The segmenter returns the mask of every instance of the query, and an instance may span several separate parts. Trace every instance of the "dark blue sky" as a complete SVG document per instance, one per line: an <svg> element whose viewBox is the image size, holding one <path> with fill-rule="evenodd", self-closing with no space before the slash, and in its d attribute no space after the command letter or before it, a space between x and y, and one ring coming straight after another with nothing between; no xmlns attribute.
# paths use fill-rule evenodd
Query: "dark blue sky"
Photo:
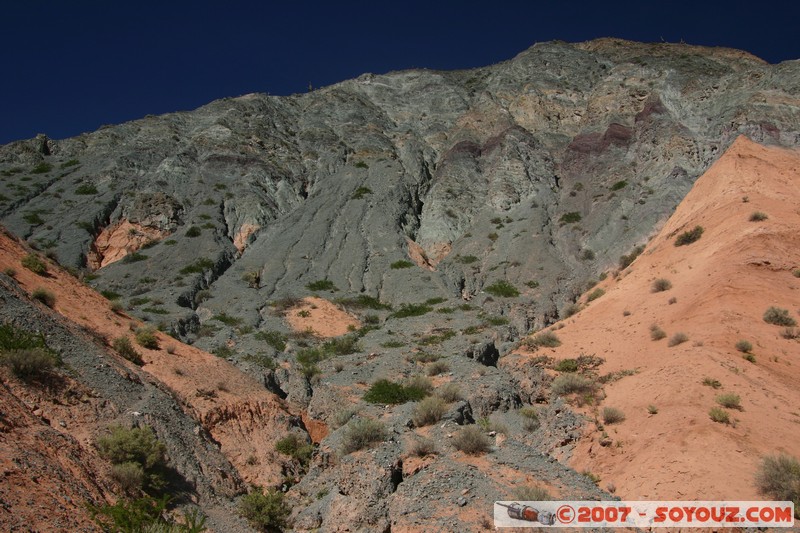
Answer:
<svg viewBox="0 0 800 533"><path fill-rule="evenodd" d="M195 108L218 98L254 92L288 94L341 81L366 72L380 73L414 67L451 69L481 66L508 59L537 42L551 40L580 41L607 36L652 42L661 40L741 48L772 62L800 58L799 1L660 2L546 1L427 1L300 2L173 0L11 0L4 2L0 14L0 43L3 79L0 83L0 144L42 133L58 139L144 116Z"/></svg>

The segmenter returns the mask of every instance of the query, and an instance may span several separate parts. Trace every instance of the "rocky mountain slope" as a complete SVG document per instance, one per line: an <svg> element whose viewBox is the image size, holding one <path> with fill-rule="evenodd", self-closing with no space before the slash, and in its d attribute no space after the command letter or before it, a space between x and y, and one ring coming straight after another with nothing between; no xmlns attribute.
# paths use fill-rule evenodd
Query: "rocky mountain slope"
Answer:
<svg viewBox="0 0 800 533"><path fill-rule="evenodd" d="M254 94L215 102L194 111L147 118L63 140L41 137L0 147L0 222L21 239L58 262L125 311L175 337L147 356L141 371L184 406L185 415L208 431L237 482L219 505L226 507L245 482L285 488L295 529L414 531L426 524L453 531L480 529L496 498L533 484L567 498L610 496L566 464L600 471L624 497L644 490L615 455L586 449L593 438L591 421L552 391L553 373L545 362L510 354L525 335L572 313L574 300L665 223L697 179L742 134L761 143L795 148L800 142L800 62L771 65L740 51L603 39L586 43L542 43L499 65L462 72L409 71L361 77L305 94L282 97ZM129 329L107 302L62 272L55 280L32 278L56 291L63 283L71 288L54 308L71 320L112 340ZM415 423L419 403L368 402L363 398L381 379L419 384L448 399L438 424ZM463 427L476 424L493 437L489 454L465 455L451 444ZM274 450L277 440L290 434L315 442L315 453L302 467ZM342 453L362 420L379 421L386 433L365 450ZM429 455L411 453L423 437L439 443ZM604 353L609 372L636 367ZM637 380L638 374L609 384L607 395ZM167 436L187 421L174 421L156 432ZM679 498L682 493L648 488L649 493ZM17 277L24 292L35 289L28 278ZM22 252L5 252L17 269ZM765 446L755 446L748 468ZM174 354L188 366L176 370ZM175 354L163 353L171 341Z"/></svg>
<svg viewBox="0 0 800 533"><path fill-rule="evenodd" d="M697 182L664 227L649 242L641 255L617 276L608 278L582 300L583 310L556 325L560 346L502 359L509 370L544 356L559 360L591 355L605 360L597 369L602 376L616 373L622 378L605 386L603 400L583 409L593 421L570 461L577 468L591 470L629 499L760 499L755 475L762 457L780 452L800 457L800 412L800 380L795 369L800 362L800 329L767 322L764 314L772 307L786 310L789 320L800 321L800 248L797 197L800 186L800 151L766 148L741 137ZM740 399L727 405L728 423L713 421L708 412L719 405L721 397L734 395ZM676 247L676 238L700 225L704 231L697 242ZM611 424L603 424L604 407L620 408L626 420Z"/></svg>

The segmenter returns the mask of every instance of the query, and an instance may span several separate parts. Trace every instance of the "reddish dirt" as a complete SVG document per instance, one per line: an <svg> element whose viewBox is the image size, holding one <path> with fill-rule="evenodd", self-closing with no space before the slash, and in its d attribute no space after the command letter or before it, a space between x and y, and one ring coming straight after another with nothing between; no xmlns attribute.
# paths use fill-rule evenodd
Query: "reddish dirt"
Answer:
<svg viewBox="0 0 800 533"><path fill-rule="evenodd" d="M311 331L315 336L327 338L344 335L362 326L356 318L329 301L318 297L304 297L300 303L288 309L285 314L285 320L292 329L298 332Z"/></svg>
<svg viewBox="0 0 800 533"><path fill-rule="evenodd" d="M247 246L249 238L251 235L260 229L260 225L248 224L243 224L240 229L234 237L233 242L234 245L241 254Z"/></svg>
<svg viewBox="0 0 800 533"><path fill-rule="evenodd" d="M528 356L546 355L561 359L590 353L606 359L600 373L634 369L639 372L604 386L607 396L599 406L583 409L593 419L607 405L623 410L625 421L604 427L614 444L602 448L598 442L601 433L592 422L569 462L578 471L588 470L601 477L603 487L612 482L624 499L760 499L754 479L760 460L765 455L783 451L800 458L800 342L780 336L783 328L765 323L761 316L770 305L786 309L800 323L800 280L791 273L800 266L800 152L760 146L742 137L703 175L643 253L617 280L612 275L599 286L607 292L579 313L553 328L563 344L558 348L540 350ZM740 395L742 410L726 409L733 423L728 425L711 421L709 412L721 392ZM674 246L676 236L699 225L705 229L699 241L686 246ZM747 362L734 345L742 339L752 342L756 363ZM653 281L659 278L669 279L673 288L663 292L652 292ZM687 334L689 341L669 348L668 339L678 331ZM668 334L666 339L651 341L650 325L657 324ZM770 218L760 222L748 221L752 212L764 211ZM722 386L718 391L702 383L705 377L721 381ZM656 406L657 414L648 414L648 405Z"/></svg>
<svg viewBox="0 0 800 533"><path fill-rule="evenodd" d="M7 370L1 369L0 373L3 383L0 387L0 404L2 408L0 427L0 495L3 505L0 509L0 529L7 531L98 531L89 514L85 503L100 505L110 502L111 488L107 475L108 467L97 455L92 447L83 445L88 431L96 430L96 404L88 392L67 377L45 391L43 386L24 387L9 376Z"/></svg>
<svg viewBox="0 0 800 533"><path fill-rule="evenodd" d="M134 344L145 360L143 370L154 376L178 396L191 416L197 419L221 446L221 450L247 482L267 486L277 484L281 480L280 461L275 458L274 443L289 431L289 416L282 401L264 388L261 384L226 361L157 332L160 348L155 350L146 349ZM41 277L21 266L20 260L29 252L19 242L6 234L0 234L0 269L13 268L16 272L15 278L22 289L29 293L38 288L44 288L56 296L54 310L86 329L94 332L109 344L117 337L127 336L133 341L133 330L144 324L122 313L118 314L113 312L109 301L52 263L43 258L48 264L48 274Z"/></svg>
<svg viewBox="0 0 800 533"><path fill-rule="evenodd" d="M102 230L95 240L87 256L87 262L90 269L96 270L123 259L128 255L142 248L147 244L153 241L157 241L167 236L169 233L153 228L133 223L123 219L110 225Z"/></svg>

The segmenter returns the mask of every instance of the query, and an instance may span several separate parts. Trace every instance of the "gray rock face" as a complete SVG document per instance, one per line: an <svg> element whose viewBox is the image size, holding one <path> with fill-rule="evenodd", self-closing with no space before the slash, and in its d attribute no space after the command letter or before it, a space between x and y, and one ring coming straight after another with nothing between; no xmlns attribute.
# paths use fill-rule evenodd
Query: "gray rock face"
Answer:
<svg viewBox="0 0 800 533"><path fill-rule="evenodd" d="M128 295L146 289L163 301L170 318L186 318L187 311L177 304L175 281L200 290L213 286L210 308L235 308L253 317L272 296L301 291L306 282L327 278L343 290L372 293L391 303L419 300L419 294L428 293L471 299L497 280L507 280L522 289L522 296L504 304L526 315L524 329L543 325L583 288L586 280L612 265L668 215L693 182L738 134L763 142L794 146L799 143L797 98L800 74L798 62L769 65L743 52L666 44L647 45L608 39L579 44L541 43L500 65L463 72L410 71L364 76L307 94L279 98L256 94L217 101L191 112L151 117L57 142L42 136L0 148L2 223L21 236L55 253L63 264L80 268L97 230L122 217L176 230L172 238L150 248L143 262L106 267L96 284ZM416 241L438 267L434 273L421 269L392 270L390 264L407 258L406 238ZM221 260L228 264L213 275L178 273L197 259ZM243 271L261 272L259 296L241 301ZM200 236L186 237L190 225L200 229Z"/></svg>

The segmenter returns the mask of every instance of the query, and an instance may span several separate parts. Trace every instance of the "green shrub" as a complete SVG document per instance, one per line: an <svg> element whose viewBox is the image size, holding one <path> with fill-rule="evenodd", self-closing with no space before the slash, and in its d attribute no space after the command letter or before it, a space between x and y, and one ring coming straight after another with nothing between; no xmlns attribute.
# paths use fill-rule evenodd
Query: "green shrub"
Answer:
<svg viewBox="0 0 800 533"><path fill-rule="evenodd" d="M22 266L35 273L39 275L45 275L47 272L47 267L45 263L39 258L39 256L33 253L28 253L21 261Z"/></svg>
<svg viewBox="0 0 800 533"><path fill-rule="evenodd" d="M427 305L434 305L445 302L447 298L439 297L428 298L424 303Z"/></svg>
<svg viewBox="0 0 800 533"><path fill-rule="evenodd" d="M589 302L593 301L601 297L605 294L605 291L601 288L596 288L595 290L588 294L587 299L588 303Z"/></svg>
<svg viewBox="0 0 800 533"><path fill-rule="evenodd" d="M762 221L768 219L768 215L765 213L760 211L756 211L750 214L749 221L753 222Z"/></svg>
<svg viewBox="0 0 800 533"><path fill-rule="evenodd" d="M691 230L685 232L680 234L676 239L674 245L677 246L682 246L691 244L695 242L700 239L704 231L704 230L701 226L697 226Z"/></svg>
<svg viewBox="0 0 800 533"><path fill-rule="evenodd" d="M756 362L756 358L754 354L750 353L743 355L743 358L751 363L755 363Z"/></svg>
<svg viewBox="0 0 800 533"><path fill-rule="evenodd" d="M15 269L11 267L6 267L3 271L4 274L8 276L13 278L15 277L17 273L16 269Z"/></svg>
<svg viewBox="0 0 800 533"><path fill-rule="evenodd" d="M489 325L495 326L499 326L506 325L510 322L508 318L501 316L496 317L487 317L484 322Z"/></svg>
<svg viewBox="0 0 800 533"><path fill-rule="evenodd" d="M658 413L658 408L654 405L650 404L649 406L648 404L647 410L649 414L654 415Z"/></svg>
<svg viewBox="0 0 800 533"><path fill-rule="evenodd" d="M504 280L499 280L489 286L484 288L484 291L498 297L515 297L520 295L518 289L508 282Z"/></svg>
<svg viewBox="0 0 800 533"><path fill-rule="evenodd" d="M51 164L46 162L41 162L35 166L30 172L34 174L44 174L50 172L53 168Z"/></svg>
<svg viewBox="0 0 800 533"><path fill-rule="evenodd" d="M469 425L457 432L453 437L452 442L455 448L469 455L479 455L491 451L491 444L489 440L480 428L475 425Z"/></svg>
<svg viewBox="0 0 800 533"><path fill-rule="evenodd" d="M608 425L618 423L624 421L625 417L624 413L620 409L612 407L604 407L602 411L602 416L604 423Z"/></svg>
<svg viewBox="0 0 800 533"><path fill-rule="evenodd" d="M579 212L569 212L562 215L559 220L560 224L562 225L580 222L583 218Z"/></svg>
<svg viewBox="0 0 800 533"><path fill-rule="evenodd" d="M40 225L45 222L39 215L39 214L35 212L31 212L23 215L23 219L29 224L34 225Z"/></svg>
<svg viewBox="0 0 800 533"><path fill-rule="evenodd" d="M576 314L581 311L581 306L576 303L571 303L562 310L561 315L564 318L568 318Z"/></svg>
<svg viewBox="0 0 800 533"><path fill-rule="evenodd" d="M98 438L97 446L101 456L109 461L114 465L120 465L132 463L140 466L143 474L143 482L142 487L147 493L160 491L165 486L164 475L164 469L166 465L166 447L157 439L150 426L144 426L140 428L127 428L120 426L111 426L109 435Z"/></svg>
<svg viewBox="0 0 800 533"><path fill-rule="evenodd" d="M706 386L709 386L715 389L718 389L722 387L721 382L717 380L712 378L707 377L703 379L702 384Z"/></svg>
<svg viewBox="0 0 800 533"><path fill-rule="evenodd" d="M157 499L150 496L146 496L130 500L121 498L113 505L104 505L100 507L88 506L92 518L100 527L104 531L124 532L128 533L157 531L161 532L174 531L171 524L165 518L169 497L165 495ZM191 531L199 533L205 530L201 524L199 529L181 529L187 532Z"/></svg>
<svg viewBox="0 0 800 533"><path fill-rule="evenodd" d="M135 364L140 366L144 364L142 357L135 349L128 338L124 336L115 339L112 345L115 351L121 356Z"/></svg>
<svg viewBox="0 0 800 533"><path fill-rule="evenodd" d="M661 292L666 291L672 288L672 283L668 280L664 278L659 278L654 281L651 288L651 292Z"/></svg>
<svg viewBox="0 0 800 533"><path fill-rule="evenodd" d="M158 340L153 329L151 328L143 328L145 327L137 329L135 336L135 341L141 346L145 348L154 350L159 348Z"/></svg>
<svg viewBox="0 0 800 533"><path fill-rule="evenodd" d="M410 362L427 363L431 363L437 361L442 357L438 354L432 353L424 351L419 351L406 357Z"/></svg>
<svg viewBox="0 0 800 533"><path fill-rule="evenodd" d="M225 324L232 327L238 325L242 322L242 318L231 316L224 312L212 316L212 320L216 320Z"/></svg>
<svg viewBox="0 0 800 533"><path fill-rule="evenodd" d="M433 307L423 304L403 304L400 309L399 309L390 315L395 318L403 318L421 316L433 311Z"/></svg>
<svg viewBox="0 0 800 533"><path fill-rule="evenodd" d="M338 290L338 289L332 281L327 279L322 279L307 284L306 287L309 291L329 291L334 292Z"/></svg>
<svg viewBox="0 0 800 533"><path fill-rule="evenodd" d="M25 348L4 350L0 351L0 362L9 368L16 377L25 381L29 381L43 377L59 364L59 359L53 352L44 347L31 347Z"/></svg>
<svg viewBox="0 0 800 533"><path fill-rule="evenodd" d="M381 422L371 419L364 418L350 421L344 430L342 446L342 454L346 455L382 441L386 438L387 434L386 428Z"/></svg>
<svg viewBox="0 0 800 533"><path fill-rule="evenodd" d="M790 327L785 327L780 333L781 337L788 340L792 340L800 338L800 331L798 328Z"/></svg>
<svg viewBox="0 0 800 533"><path fill-rule="evenodd" d="M557 335L551 331L544 331L527 340L526 345L533 350L543 347L555 348L561 345L561 342Z"/></svg>
<svg viewBox="0 0 800 533"><path fill-rule="evenodd" d="M366 162L362 161L357 161L354 166L357 168L367 169L369 166Z"/></svg>
<svg viewBox="0 0 800 533"><path fill-rule="evenodd" d="M797 325L795 319L790 316L788 310L772 306L766 310L763 316L764 321L770 324L781 326L792 327Z"/></svg>
<svg viewBox="0 0 800 533"><path fill-rule="evenodd" d="M616 191L620 190L624 188L629 184L626 180L622 180L615 183L611 186L611 191Z"/></svg>
<svg viewBox="0 0 800 533"><path fill-rule="evenodd" d="M632 250L630 254L626 255L622 255L619 260L619 265L621 269L625 269L644 251L645 247L644 244L636 247Z"/></svg>
<svg viewBox="0 0 800 533"><path fill-rule="evenodd" d="M313 454L314 446L295 434L291 434L277 441L274 448L279 452L289 456L296 460L304 469L309 463Z"/></svg>
<svg viewBox="0 0 800 533"><path fill-rule="evenodd" d="M709 410L709 415L712 421L719 423L728 424L730 423L730 418L728 413L723 409L719 407L714 407Z"/></svg>
<svg viewBox="0 0 800 533"><path fill-rule="evenodd" d="M731 393L727 393L716 396L716 402L722 406L727 408L734 409L741 409L741 401L739 395Z"/></svg>
<svg viewBox="0 0 800 533"><path fill-rule="evenodd" d="M149 258L147 255L139 252L132 252L124 257L122 261L123 263L128 264L143 261Z"/></svg>
<svg viewBox="0 0 800 533"><path fill-rule="evenodd" d="M800 268L793 270L792 273L794 277L800 278Z"/></svg>
<svg viewBox="0 0 800 533"><path fill-rule="evenodd" d="M45 289L41 288L37 288L31 293L31 297L36 300L51 308L55 305L56 297L54 293Z"/></svg>
<svg viewBox="0 0 800 533"><path fill-rule="evenodd" d="M112 290L101 290L100 293L103 297L109 300L114 300L119 299L122 295Z"/></svg>
<svg viewBox="0 0 800 533"><path fill-rule="evenodd" d="M412 401L418 401L425 397L429 392L420 387L412 385L407 386L402 384L393 382L385 379L382 379L375 382L365 394L363 397L364 401L371 403L382 404L400 404Z"/></svg>
<svg viewBox="0 0 800 533"><path fill-rule="evenodd" d="M368 194L372 194L373 191L368 187L360 186L354 192L351 197L353 200L361 199Z"/></svg>
<svg viewBox="0 0 800 533"><path fill-rule="evenodd" d="M286 351L286 336L280 332L276 331L260 331L255 334L256 339L265 341L269 346L273 347L276 351L281 352Z"/></svg>
<svg viewBox="0 0 800 533"><path fill-rule="evenodd" d="M257 271L248 271L242 275L241 279L247 283L250 288L258 288L260 281L260 273Z"/></svg>
<svg viewBox="0 0 800 533"><path fill-rule="evenodd" d="M145 477L144 468L139 464L132 461L113 465L111 475L112 479L122 488L123 492L130 494L136 493L141 490L144 483Z"/></svg>
<svg viewBox="0 0 800 533"><path fill-rule="evenodd" d="M241 498L239 505L239 513L255 528L262 531L282 531L287 525L287 519L290 514L291 510L284 500L284 494L279 491L270 489L265 492L259 487Z"/></svg>
<svg viewBox="0 0 800 533"><path fill-rule="evenodd" d="M186 231L185 236L188 237L192 238L199 237L202 233L202 229L196 226L192 226Z"/></svg>
<svg viewBox="0 0 800 533"><path fill-rule="evenodd" d="M388 342L381 343L381 346L385 348L399 348L404 347L407 345L405 342L399 341L386 341Z"/></svg>
<svg viewBox="0 0 800 533"><path fill-rule="evenodd" d="M184 267L179 271L181 275L186 275L196 273L201 273L212 268L214 266L214 262L209 259L205 258L200 258L194 262ZM199 294L204 291L199 291L198 296Z"/></svg>
<svg viewBox="0 0 800 533"><path fill-rule="evenodd" d="M391 305L381 303L377 298L362 294L354 298L339 298L335 302L346 307L356 309L391 310Z"/></svg>
<svg viewBox="0 0 800 533"><path fill-rule="evenodd" d="M361 351L361 346L356 335L347 335L341 337L333 338L325 342L320 348L325 356L343 355L347 355Z"/></svg>
<svg viewBox="0 0 800 533"><path fill-rule="evenodd" d="M573 359L564 359L557 362L554 369L559 372L576 372L579 368L577 360Z"/></svg>
<svg viewBox="0 0 800 533"><path fill-rule="evenodd" d="M669 339L668 344L669 347L673 347L677 345L681 344L689 340L688 336L685 333L680 332L676 333Z"/></svg>
<svg viewBox="0 0 800 533"><path fill-rule="evenodd" d="M739 340L735 345L736 349L739 351L743 353L749 353L752 351L753 347L751 343L749 341L745 340Z"/></svg>
<svg viewBox="0 0 800 533"><path fill-rule="evenodd" d="M473 255L468 255L464 256L457 256L455 260L460 263L463 264L471 264L476 262L479 261L479 258Z"/></svg>
<svg viewBox="0 0 800 533"><path fill-rule="evenodd" d="M532 289L534 289L538 288L540 284L538 283L540 282L532 280L530 281L525 282L525 285Z"/></svg>
<svg viewBox="0 0 800 533"><path fill-rule="evenodd" d="M660 340L666 337L667 335L658 325L654 324L650 326L650 334L651 340L655 341Z"/></svg>
<svg viewBox="0 0 800 533"><path fill-rule="evenodd" d="M795 517L800 519L800 461L796 458L784 453L778 455L768 456L763 458L759 469L756 475L756 480L759 491L777 501L793 501L795 509Z"/></svg>
<svg viewBox="0 0 800 533"><path fill-rule="evenodd" d="M421 427L437 423L445 413L447 409L447 404L441 397L431 396L423 399L416 405L412 413L412 421L416 427Z"/></svg>
<svg viewBox="0 0 800 533"><path fill-rule="evenodd" d="M565 373L558 376L552 381L551 390L555 395L563 396L575 393L578 394L592 394L597 390L597 385L594 380L579 374L573 373Z"/></svg>
<svg viewBox="0 0 800 533"><path fill-rule="evenodd" d="M414 263L411 262L406 260L399 260L394 262L390 265L392 269L403 269L410 268L414 266Z"/></svg>
<svg viewBox="0 0 800 533"><path fill-rule="evenodd" d="M75 189L75 194L80 195L93 195L98 193L97 188L92 184L84 183Z"/></svg>

